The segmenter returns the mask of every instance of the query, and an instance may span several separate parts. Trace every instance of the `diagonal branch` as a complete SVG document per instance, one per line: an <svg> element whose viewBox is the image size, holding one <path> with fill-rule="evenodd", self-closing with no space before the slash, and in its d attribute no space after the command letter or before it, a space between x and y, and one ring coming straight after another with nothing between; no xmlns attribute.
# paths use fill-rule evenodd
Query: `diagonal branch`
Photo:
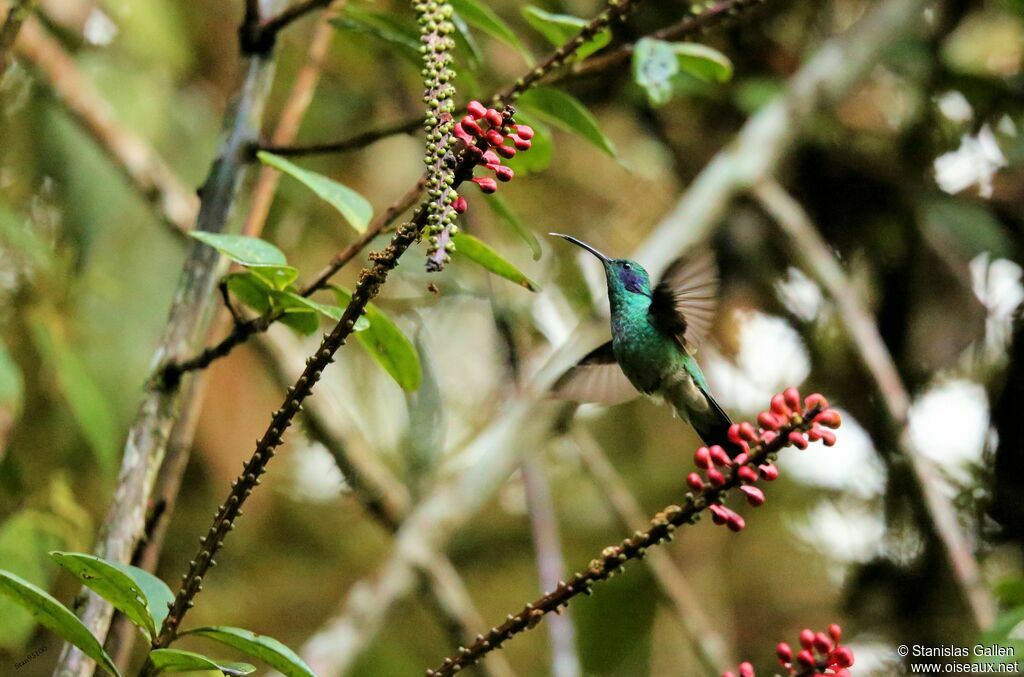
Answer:
<svg viewBox="0 0 1024 677"><path fill-rule="evenodd" d="M24 22L31 14L38 0L12 0L0 28L0 79L5 74L10 61L10 55L12 47Z"/></svg>
<svg viewBox="0 0 1024 677"><path fill-rule="evenodd" d="M995 620L996 607L972 549L959 523L955 508L943 491L940 473L930 461L914 451L908 444L908 416L910 399L893 360L880 335L875 321L857 296L855 286L851 284L841 265L800 204L775 181L767 180L754 189L755 196L785 234L799 264L826 291L836 304L839 318L858 357L871 376L880 395L893 437L898 442L899 458L908 461L925 519L942 544L943 550L961 594L969 609L976 629L985 629ZM890 465L898 460L893 455L885 454L884 458Z"/></svg>

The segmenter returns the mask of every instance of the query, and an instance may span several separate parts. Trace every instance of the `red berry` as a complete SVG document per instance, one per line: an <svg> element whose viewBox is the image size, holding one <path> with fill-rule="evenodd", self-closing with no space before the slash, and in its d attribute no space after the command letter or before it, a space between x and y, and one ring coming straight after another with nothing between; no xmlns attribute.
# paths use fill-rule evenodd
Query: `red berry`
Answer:
<svg viewBox="0 0 1024 677"><path fill-rule="evenodd" d="M473 144L473 138L466 132L461 123L456 123L453 129L455 136L464 143L468 145Z"/></svg>
<svg viewBox="0 0 1024 677"><path fill-rule="evenodd" d="M749 461L749 456L746 452L742 453L733 458L731 462L734 467L745 465Z"/></svg>
<svg viewBox="0 0 1024 677"><path fill-rule="evenodd" d="M486 132L486 136L487 142L493 147L498 147L502 145L504 141L504 137L497 129L492 129Z"/></svg>
<svg viewBox="0 0 1024 677"><path fill-rule="evenodd" d="M832 649L832 643L828 636L821 632L817 632L814 637L814 646L815 650L824 655L827 655Z"/></svg>
<svg viewBox="0 0 1024 677"><path fill-rule="evenodd" d="M850 671L844 668L833 672L833 677L851 677Z"/></svg>
<svg viewBox="0 0 1024 677"><path fill-rule="evenodd" d="M782 423L774 414L768 411L759 412L757 419L758 425L767 430L777 430Z"/></svg>
<svg viewBox="0 0 1024 677"><path fill-rule="evenodd" d="M758 467L761 476L767 481L773 481L778 478L779 472L776 465L765 463L767 464L762 464Z"/></svg>
<svg viewBox="0 0 1024 677"><path fill-rule="evenodd" d="M814 633L812 630L805 628L799 633L799 640L802 647L809 650L813 647L814 637Z"/></svg>
<svg viewBox="0 0 1024 677"><path fill-rule="evenodd" d="M737 475L742 481L750 483L755 483L758 478L756 471L748 465L743 465L737 469Z"/></svg>
<svg viewBox="0 0 1024 677"><path fill-rule="evenodd" d="M727 436L730 441L734 443L739 443L742 439L740 432L740 428L739 424L733 423L728 430Z"/></svg>
<svg viewBox="0 0 1024 677"><path fill-rule="evenodd" d="M785 664L791 663L793 659L793 653L791 648L786 642L777 644L776 653L780 661Z"/></svg>
<svg viewBox="0 0 1024 677"><path fill-rule="evenodd" d="M768 430L761 433L761 441L766 445L771 444L778 436L778 431Z"/></svg>
<svg viewBox="0 0 1024 677"><path fill-rule="evenodd" d="M533 143L529 140L521 138L518 136L513 136L512 138L514 145L517 150L524 151L529 150Z"/></svg>
<svg viewBox="0 0 1024 677"><path fill-rule="evenodd" d="M720 525L725 523L727 520L730 512L723 506L719 504L711 504L708 509L712 514L712 521L716 524Z"/></svg>
<svg viewBox="0 0 1024 677"><path fill-rule="evenodd" d="M825 446L829 447L833 446L836 442L836 435L832 431L826 430L821 430L821 438Z"/></svg>
<svg viewBox="0 0 1024 677"><path fill-rule="evenodd" d="M745 527L745 520L738 514L729 510L729 514L727 518L727 527L734 532L742 531Z"/></svg>
<svg viewBox="0 0 1024 677"><path fill-rule="evenodd" d="M500 165L493 168L497 179L503 182L509 182L514 176L514 171L509 167Z"/></svg>
<svg viewBox="0 0 1024 677"><path fill-rule="evenodd" d="M713 461L716 465L725 466L729 466L731 463L731 459L728 453L719 445L712 445L709 449Z"/></svg>
<svg viewBox="0 0 1024 677"><path fill-rule="evenodd" d="M841 426L841 416L835 409L828 409L815 416L814 421L826 427L835 429Z"/></svg>
<svg viewBox="0 0 1024 677"><path fill-rule="evenodd" d="M829 408L829 404L826 398L819 393L813 393L805 398L804 401L805 411L816 407L820 410L824 410Z"/></svg>
<svg viewBox="0 0 1024 677"><path fill-rule="evenodd" d="M782 417L784 419L788 419L792 413L791 409L786 404L785 397L781 394L775 394L771 400L771 411L778 416Z"/></svg>
<svg viewBox="0 0 1024 677"><path fill-rule="evenodd" d="M495 148L498 154L507 159L511 158L515 156L517 152L515 148L511 146L506 146L502 145Z"/></svg>
<svg viewBox="0 0 1024 677"><path fill-rule="evenodd" d="M740 677L755 677L755 672L753 667L751 663L748 662L744 662L739 665L739 673Z"/></svg>
<svg viewBox="0 0 1024 677"><path fill-rule="evenodd" d="M739 427L739 431L742 438L749 442L753 442L757 441L758 437L757 433L753 426L748 422L742 422Z"/></svg>
<svg viewBox="0 0 1024 677"><path fill-rule="evenodd" d="M504 121L501 113L494 109L491 108L486 110L485 117L488 123L493 127L500 127Z"/></svg>
<svg viewBox="0 0 1024 677"><path fill-rule="evenodd" d="M837 665L843 668L848 668L854 664L854 656L852 650L847 647L838 647L829 658Z"/></svg>
<svg viewBox="0 0 1024 677"><path fill-rule="evenodd" d="M714 487L719 487L725 484L725 477L720 471L715 468L711 468L706 471L707 478Z"/></svg>
<svg viewBox="0 0 1024 677"><path fill-rule="evenodd" d="M525 140L532 139L534 135L534 131L531 127L524 125L519 124L514 127L515 133L520 137Z"/></svg>
<svg viewBox="0 0 1024 677"><path fill-rule="evenodd" d="M471 180L477 184L482 192L487 193L494 193L497 189L497 183L493 178L487 177L478 177Z"/></svg>
<svg viewBox="0 0 1024 677"><path fill-rule="evenodd" d="M812 653L806 649L799 652L797 656L797 661L802 665L809 668L815 666L815 660Z"/></svg>
<svg viewBox="0 0 1024 677"><path fill-rule="evenodd" d="M808 447L808 443L806 439L802 434L796 431L791 431L788 436L788 441L794 446L800 449L805 449Z"/></svg>
<svg viewBox="0 0 1024 677"><path fill-rule="evenodd" d="M840 642L842 635L842 628L837 624L833 623L828 626L828 632L833 641L837 644Z"/></svg>
<svg viewBox="0 0 1024 677"><path fill-rule="evenodd" d="M790 409L797 413L802 412L800 392L794 387L789 387L782 393L786 404Z"/></svg>
<svg viewBox="0 0 1024 677"><path fill-rule="evenodd" d="M730 671L726 671L722 673L721 677L736 677L734 673Z"/></svg>
<svg viewBox="0 0 1024 677"><path fill-rule="evenodd" d="M465 116L459 123L465 131L479 138L483 134L483 130L475 120L469 116Z"/></svg>
<svg viewBox="0 0 1024 677"><path fill-rule="evenodd" d="M488 150L483 153L483 161L488 164L500 164L501 162L500 158L491 150Z"/></svg>
<svg viewBox="0 0 1024 677"><path fill-rule="evenodd" d="M694 454L694 461L697 466L705 470L711 468L712 464L710 452L707 447L699 447Z"/></svg>
<svg viewBox="0 0 1024 677"><path fill-rule="evenodd" d="M468 208L468 204L464 197L460 196L452 203L453 208L457 213L462 214L466 212Z"/></svg>
<svg viewBox="0 0 1024 677"><path fill-rule="evenodd" d="M745 494L749 505L753 507L760 507L765 503L766 499L764 493L759 488L752 486L744 485L739 487L740 491Z"/></svg>
<svg viewBox="0 0 1024 677"><path fill-rule="evenodd" d="M704 488L704 481L698 473L693 472L687 475L686 482L689 487L695 491L702 491Z"/></svg>
<svg viewBox="0 0 1024 677"><path fill-rule="evenodd" d="M478 120L484 117L487 111L487 109L481 102L474 100L467 105L467 110L472 117Z"/></svg>

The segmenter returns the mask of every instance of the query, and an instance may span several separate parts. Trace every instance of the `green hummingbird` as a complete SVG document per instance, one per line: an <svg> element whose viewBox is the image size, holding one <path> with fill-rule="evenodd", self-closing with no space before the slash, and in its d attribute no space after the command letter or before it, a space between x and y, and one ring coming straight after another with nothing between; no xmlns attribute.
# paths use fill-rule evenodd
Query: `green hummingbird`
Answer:
<svg viewBox="0 0 1024 677"><path fill-rule="evenodd" d="M604 266L610 303L612 339L589 353L557 380L551 391L556 398L610 405L626 401L639 395L660 396L670 403L681 418L690 423L706 445L719 444L729 451L732 446L727 436L732 421L711 395L708 384L693 355L708 332L715 312L718 286L718 272L712 255L706 254L692 258L680 258L671 263L656 286L652 288L648 272L635 261L610 258L595 248L569 235L549 233L567 240L596 256Z"/></svg>

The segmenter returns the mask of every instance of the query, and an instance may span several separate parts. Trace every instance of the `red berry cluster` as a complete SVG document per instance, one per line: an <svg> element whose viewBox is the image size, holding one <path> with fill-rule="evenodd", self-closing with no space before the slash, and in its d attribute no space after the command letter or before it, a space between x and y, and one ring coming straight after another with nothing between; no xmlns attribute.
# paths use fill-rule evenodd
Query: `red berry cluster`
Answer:
<svg viewBox="0 0 1024 677"><path fill-rule="evenodd" d="M801 649L794 658L794 653L790 645L784 642L777 645L776 652L780 665L788 671L788 675L796 677L850 677L849 669L854 663L854 655L850 648L840 645L842 631L840 626L834 623L829 625L827 634L823 632L816 633L809 629L802 630L799 638ZM756 673L751 663L743 662L738 667L738 672L727 671L722 673L722 677L755 677Z"/></svg>
<svg viewBox="0 0 1024 677"><path fill-rule="evenodd" d="M745 528L745 521L739 514L721 504L721 495L716 491L734 479L738 480L738 488L752 507L760 507L767 500L762 490L754 485L761 479L773 482L779 475L778 467L772 462L773 457L763 451L769 446L793 446L806 450L810 441L822 441L827 446L832 446L836 439L835 434L826 428L838 428L842 419L821 394L814 393L801 400L799 391L792 387L772 398L770 410L758 414L758 429L746 422L732 425L728 432L729 442L740 452L733 458L720 444L697 449L694 456L695 464L705 473L691 472L686 479L687 484L695 493L710 488L714 493L709 498L713 522L737 532ZM807 416L813 417L809 428L807 424Z"/></svg>
<svg viewBox="0 0 1024 677"><path fill-rule="evenodd" d="M476 177L471 180L485 193L494 193L497 189L497 181L508 182L514 177L514 171L509 167L501 164L503 158L508 159L514 157L517 152L529 150L534 134L532 127L513 123L511 119L511 109L506 108L505 115L493 108L488 108L478 101L471 101L467 107L468 114L454 125L454 136L465 144L467 157L493 172L495 177ZM456 212L464 213L468 207L466 200L460 195L452 204Z"/></svg>

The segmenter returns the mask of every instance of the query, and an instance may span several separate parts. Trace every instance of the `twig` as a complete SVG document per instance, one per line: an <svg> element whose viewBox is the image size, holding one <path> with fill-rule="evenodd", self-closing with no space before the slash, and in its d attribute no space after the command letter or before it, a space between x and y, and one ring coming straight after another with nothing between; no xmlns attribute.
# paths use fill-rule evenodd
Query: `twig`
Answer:
<svg viewBox="0 0 1024 677"><path fill-rule="evenodd" d="M687 494L682 506L670 505L653 517L646 531L638 531L617 545L604 548L598 557L592 560L587 569L575 573L568 582L562 581L556 588L526 606L517 614L509 615L503 624L490 630L470 646L449 657L436 669L427 671L428 677L447 677L474 663L517 634L534 627L549 613L558 612L579 594L591 594L593 585L622 571L625 563L634 559L643 559L651 548L673 539L676 528L698 521L702 512L720 504L727 493L742 484L738 470L731 469L717 486L706 483L700 492ZM780 428L777 435L759 441L750 448L747 461L753 467L772 460L775 454L790 444L791 435L800 435L809 431L813 421L823 410L813 405Z"/></svg>
<svg viewBox="0 0 1024 677"><path fill-rule="evenodd" d="M939 539L957 585L969 609L976 629L985 629L995 620L995 603L984 580L978 563L958 521L956 510L942 490L941 474L930 461L914 451L908 443L908 416L910 399L893 360L878 331L877 325L862 303L839 262L800 204L775 181L767 180L754 188L753 194L786 235L799 264L822 286L836 304L839 318L856 353L867 370L880 394L893 437L899 444L899 456L907 460L913 474L926 521ZM884 454L890 465L895 459Z"/></svg>
<svg viewBox="0 0 1024 677"><path fill-rule="evenodd" d="M423 122L423 117L418 115L383 125L341 141L301 146L292 146L272 139L270 143L259 146L259 150L264 150L280 156L303 156L344 152L363 148L379 140L401 133L414 133Z"/></svg>
<svg viewBox="0 0 1024 677"><path fill-rule="evenodd" d="M0 25L0 79L5 74L10 61L10 53L23 23L32 13L38 0L12 0L2 25Z"/></svg>
<svg viewBox="0 0 1024 677"><path fill-rule="evenodd" d="M310 436L324 445L335 461L353 495L384 528L394 533L411 510L411 499L407 489L376 456L346 444L342 427L343 414L330 404L338 399L320 396L309 400L303 408L303 417ZM455 568L440 552L420 571L432 607L436 609L445 626L455 630L458 645L472 640L471 628L484 628L484 623ZM260 337L257 343L277 381L286 385L294 382L298 374L296 369L290 367L299 351L295 341L279 333L269 332ZM491 672L498 677L511 677L514 673L507 661L503 658L490 664ZM330 392L331 385L325 382L324 387Z"/></svg>
<svg viewBox="0 0 1024 677"><path fill-rule="evenodd" d="M259 27L259 36L261 41L268 41L272 44L278 33L292 23L302 18L308 14L319 9L327 7L333 0L303 0L283 10L275 16L263 21Z"/></svg>
<svg viewBox="0 0 1024 677"><path fill-rule="evenodd" d="M653 576L665 598L672 604L685 634L706 674L719 674L735 661L733 656L729 655L726 642L705 613L696 594L669 554L662 551L650 551L647 561ZM624 529L633 531L645 528L646 518L641 507L590 433L577 429L572 433L581 462L603 495L607 497L609 506Z"/></svg>
<svg viewBox="0 0 1024 677"><path fill-rule="evenodd" d="M196 219L199 203L194 193L183 186L170 168L144 139L118 125L108 104L96 91L91 82L84 78L75 63L55 40L46 35L38 20L30 18L25 23L15 47L17 52L48 86L76 123L89 134L136 190L142 198L154 206L162 221L178 236L191 229Z"/></svg>
<svg viewBox="0 0 1024 677"><path fill-rule="evenodd" d="M187 405L186 395L192 391L151 389L147 390L128 436L114 498L103 525L95 553L103 558L128 563L145 529L147 503L151 495L157 473L164 459L170 432L182 409ZM258 57L248 60L241 89L225 117L225 135L202 189L197 229L220 233L225 228L238 186L246 170L245 151L256 137L273 70L271 59ZM167 322L153 361L155 365L192 351L208 330L216 305L215 285L223 267L222 259L213 249L197 242L190 248ZM105 637L111 618L112 608L94 593L87 593L85 605L79 616L94 635ZM61 675L91 675L92 661L76 648L66 645L57 667Z"/></svg>

